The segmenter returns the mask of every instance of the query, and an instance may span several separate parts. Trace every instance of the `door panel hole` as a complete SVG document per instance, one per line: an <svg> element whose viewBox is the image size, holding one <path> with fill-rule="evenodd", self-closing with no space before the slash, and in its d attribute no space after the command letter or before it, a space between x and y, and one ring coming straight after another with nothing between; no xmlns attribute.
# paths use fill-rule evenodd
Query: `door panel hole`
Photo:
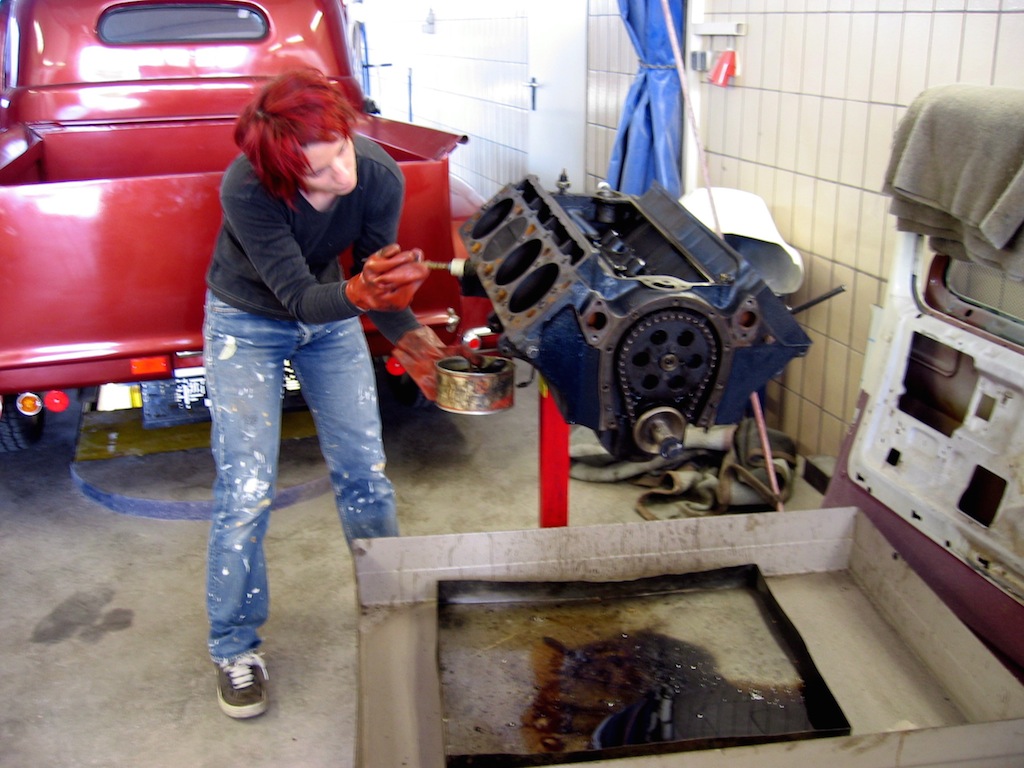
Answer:
<svg viewBox="0 0 1024 768"><path fill-rule="evenodd" d="M979 465L975 469L969 484L958 502L958 509L986 527L991 525L994 520L1006 490L1007 484L1006 480L983 467Z"/></svg>

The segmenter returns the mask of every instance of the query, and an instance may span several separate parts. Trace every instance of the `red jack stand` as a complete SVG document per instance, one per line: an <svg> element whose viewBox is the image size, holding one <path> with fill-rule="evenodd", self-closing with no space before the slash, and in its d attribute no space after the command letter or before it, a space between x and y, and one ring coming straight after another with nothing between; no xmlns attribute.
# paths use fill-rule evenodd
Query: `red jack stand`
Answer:
<svg viewBox="0 0 1024 768"><path fill-rule="evenodd" d="M568 493L570 460L569 453L569 426L563 418L544 379L539 379L539 435L540 527L559 527L568 525Z"/></svg>

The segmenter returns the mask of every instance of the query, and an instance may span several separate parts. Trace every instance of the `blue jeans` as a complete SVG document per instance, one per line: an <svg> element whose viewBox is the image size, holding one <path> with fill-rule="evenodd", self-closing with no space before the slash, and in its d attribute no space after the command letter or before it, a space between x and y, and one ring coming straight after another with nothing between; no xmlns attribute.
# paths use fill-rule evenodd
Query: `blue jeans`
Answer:
<svg viewBox="0 0 1024 768"><path fill-rule="evenodd" d="M214 661L231 660L261 644L258 631L267 618L269 606L263 544L276 489L285 360L290 360L315 423L346 540L398 535L394 490L384 473L385 463L374 371L359 318L316 325L267 318L236 309L208 294L204 327L204 361L212 418L211 446L216 467L213 514L208 547L207 604L210 623L209 650Z"/></svg>

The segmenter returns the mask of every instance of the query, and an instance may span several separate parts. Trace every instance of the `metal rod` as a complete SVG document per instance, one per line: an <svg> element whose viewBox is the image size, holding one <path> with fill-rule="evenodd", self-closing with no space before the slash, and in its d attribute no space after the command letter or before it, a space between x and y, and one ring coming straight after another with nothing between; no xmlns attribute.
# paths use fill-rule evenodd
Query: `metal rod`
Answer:
<svg viewBox="0 0 1024 768"><path fill-rule="evenodd" d="M790 309L791 315L795 315L811 308L841 293L845 292L846 288L845 285L840 285L827 292L796 307Z"/></svg>
<svg viewBox="0 0 1024 768"><path fill-rule="evenodd" d="M766 423L758 394L755 390L750 396L751 405L753 410L771 489L775 497L775 507L777 511L784 511L782 496L773 459L770 442L768 437Z"/></svg>

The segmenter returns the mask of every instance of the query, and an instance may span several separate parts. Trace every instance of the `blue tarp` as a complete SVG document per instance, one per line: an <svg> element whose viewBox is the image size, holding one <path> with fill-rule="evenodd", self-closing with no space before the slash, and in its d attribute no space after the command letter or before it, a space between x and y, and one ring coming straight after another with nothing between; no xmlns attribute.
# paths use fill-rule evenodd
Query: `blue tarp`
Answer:
<svg viewBox="0 0 1024 768"><path fill-rule="evenodd" d="M620 12L640 61L638 73L628 93L609 165L607 181L615 190L634 195L644 194L656 179L677 199L680 195L681 137L683 122L681 86L660 0L619 0ZM684 0L668 0L680 46L683 40Z"/></svg>

